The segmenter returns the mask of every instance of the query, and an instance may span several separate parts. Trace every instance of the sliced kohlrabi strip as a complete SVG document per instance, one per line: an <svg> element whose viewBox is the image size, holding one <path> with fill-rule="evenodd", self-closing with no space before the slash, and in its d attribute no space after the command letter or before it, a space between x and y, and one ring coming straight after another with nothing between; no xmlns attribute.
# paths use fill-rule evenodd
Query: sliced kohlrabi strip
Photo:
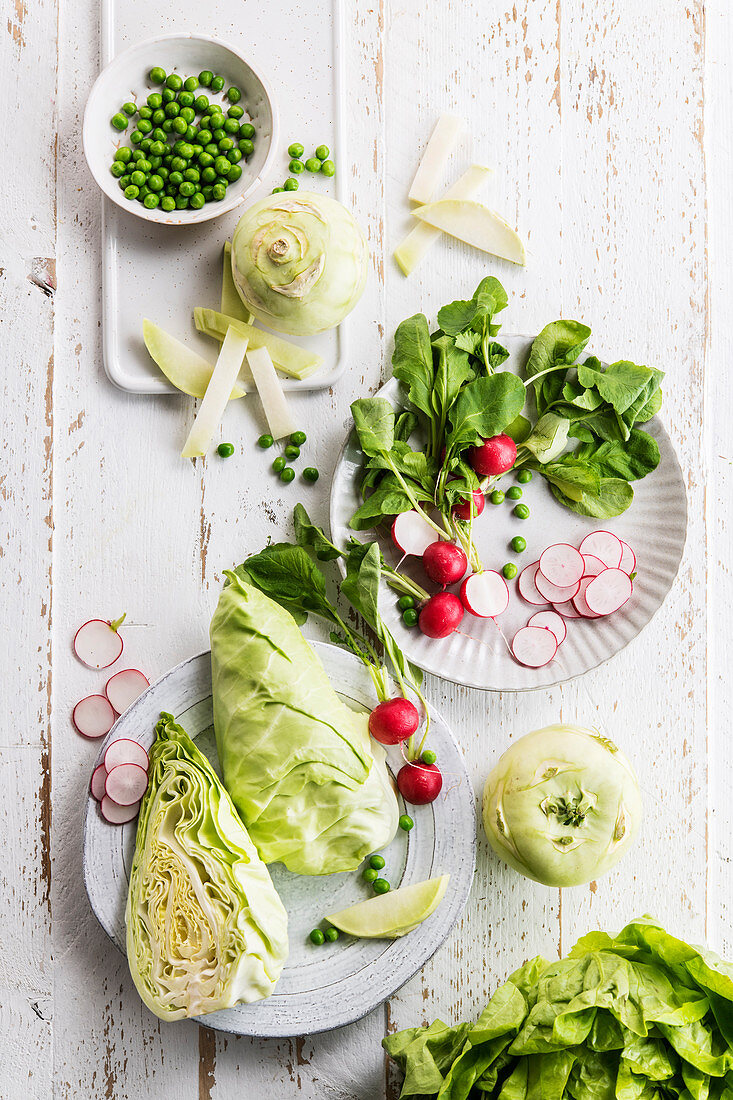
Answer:
<svg viewBox="0 0 733 1100"><path fill-rule="evenodd" d="M188 437L182 451L182 457L196 457L203 456L209 448L214 434L220 422L243 362L248 344L248 338L233 327L227 331L207 389Z"/></svg>
<svg viewBox="0 0 733 1100"><path fill-rule="evenodd" d="M278 370L287 375L300 379L308 377L324 366L322 356L298 346L270 333L217 311L197 306L194 310L194 320L197 330L220 341L224 339L228 328L233 327L248 338L250 349L266 347Z"/></svg>
<svg viewBox="0 0 733 1100"><path fill-rule="evenodd" d="M439 229L481 250L519 265L524 265L526 258L524 246L517 233L498 214L482 204L474 201L442 199L413 210L414 216L434 228Z"/></svg>
<svg viewBox="0 0 733 1100"><path fill-rule="evenodd" d="M404 275L408 277L441 235L441 231L425 223L420 223L413 228L394 251L394 258ZM492 173L491 169L482 165L472 165L459 179L448 188L443 197L447 199L468 200L475 198L484 184Z"/></svg>
<svg viewBox="0 0 733 1100"><path fill-rule="evenodd" d="M434 128L412 183L408 197L413 203L429 203L452 151L459 137L466 128L464 120L451 114L444 113L439 118Z"/></svg>
<svg viewBox="0 0 733 1100"><path fill-rule="evenodd" d="M271 434L276 440L289 435L297 429L268 350L263 348L250 349L247 353L247 362L254 380Z"/></svg>
<svg viewBox="0 0 733 1100"><path fill-rule="evenodd" d="M214 369L213 365L183 343L147 319L143 320L143 335L146 348L156 364L171 384L184 393L197 398L203 398ZM230 400L242 397L247 391L237 382L230 393Z"/></svg>
<svg viewBox="0 0 733 1100"><path fill-rule="evenodd" d="M250 324L253 319L252 315L245 306L236 288L232 272L231 247L231 242L227 240L224 245L221 296L221 312L245 323Z"/></svg>

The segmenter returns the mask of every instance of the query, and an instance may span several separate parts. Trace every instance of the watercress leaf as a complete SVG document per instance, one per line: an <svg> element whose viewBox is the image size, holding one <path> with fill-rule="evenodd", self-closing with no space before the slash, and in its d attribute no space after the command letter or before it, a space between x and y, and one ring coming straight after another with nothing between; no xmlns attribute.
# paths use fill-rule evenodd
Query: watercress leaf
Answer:
<svg viewBox="0 0 733 1100"><path fill-rule="evenodd" d="M242 568L253 585L289 611L301 626L306 620L309 612L314 612L334 621L333 609L326 595L324 577L303 547L287 543L279 543L265 547L260 553L252 556L244 562Z"/></svg>
<svg viewBox="0 0 733 1100"><path fill-rule="evenodd" d="M601 478L597 492L583 492L578 500L568 497L559 486L551 482L550 487L553 494L559 502L578 514L599 519L608 519L623 513L632 503L634 495L632 486L625 480L617 478Z"/></svg>
<svg viewBox="0 0 733 1100"><path fill-rule="evenodd" d="M610 441L604 442L599 445L589 444L581 445L575 453L576 457L595 466L602 477L620 477L629 481L641 479L657 468L660 460L659 446L652 436L640 429L632 429L627 442Z"/></svg>
<svg viewBox="0 0 733 1100"><path fill-rule="evenodd" d="M591 330L580 322L569 320L559 320L546 325L533 342L526 368L526 374L529 379L546 371L552 371L534 383L537 411L541 415L550 404L561 397L567 372L561 368L571 366L584 349L591 335Z"/></svg>
<svg viewBox="0 0 733 1100"><path fill-rule="evenodd" d="M633 423L646 423L655 415L659 412L663 402L663 394L660 387L653 391L648 399L642 407L635 413L630 409L623 415L626 420L633 414Z"/></svg>
<svg viewBox="0 0 733 1100"><path fill-rule="evenodd" d="M646 367L637 365L629 361L620 361L610 364L604 369L597 359L589 358L586 362L578 366L578 380L581 385L587 388L595 387L601 397L611 405L619 413L625 412L641 394L645 392L652 378L652 372Z"/></svg>
<svg viewBox="0 0 733 1100"><path fill-rule="evenodd" d="M446 450L454 453L478 442L479 438L489 438L503 431L521 412L526 396L525 389L520 379L507 371L479 378L467 384L458 397L449 414L451 428L446 438Z"/></svg>
<svg viewBox="0 0 733 1100"><path fill-rule="evenodd" d="M418 418L415 414L409 411L405 411L397 416L395 423L394 435L396 441L406 442L417 428L419 423Z"/></svg>
<svg viewBox="0 0 733 1100"><path fill-rule="evenodd" d="M417 482L424 492L432 496L434 487L437 463L422 451L413 451L407 442L396 440L392 450L388 455L377 455L367 461L367 470L396 471Z"/></svg>
<svg viewBox="0 0 733 1100"><path fill-rule="evenodd" d="M357 510L351 518L350 527L355 530L367 530L379 524L386 517L391 517L404 512L412 510L413 504L409 497L391 475L387 475L377 488ZM430 496L416 486L411 486L415 493L415 497L421 502L431 500Z"/></svg>
<svg viewBox="0 0 733 1100"><path fill-rule="evenodd" d="M594 388L585 389L574 381L567 381L563 387L562 396L564 400L579 409L583 409L593 411L603 404L603 399Z"/></svg>
<svg viewBox="0 0 733 1100"><path fill-rule="evenodd" d="M493 276L487 276L481 281L474 295L474 300L477 304L477 311L482 310L492 316L504 310L508 305L508 295L500 281Z"/></svg>
<svg viewBox="0 0 733 1100"><path fill-rule="evenodd" d="M434 375L430 334L426 318L423 314L417 314L402 322L398 327L395 336L395 348L392 359L393 374L405 385L410 402L428 418L432 419L431 395Z"/></svg>
<svg viewBox="0 0 733 1100"><path fill-rule="evenodd" d="M474 298L470 300L457 300L444 306L438 311L437 320L442 332L450 336L456 336L469 328L475 316L477 304Z"/></svg>
<svg viewBox="0 0 733 1100"><path fill-rule="evenodd" d="M480 333L468 328L468 330L457 333L454 338L456 348L464 351L476 357L480 355L482 339Z"/></svg>
<svg viewBox="0 0 733 1100"><path fill-rule="evenodd" d="M364 552L351 552L347 557L346 565L347 573L340 586L341 592L354 608L379 635L381 622L378 609L379 587L381 576L381 553L377 542L367 543Z"/></svg>
<svg viewBox="0 0 733 1100"><path fill-rule="evenodd" d="M395 418L394 409L386 399L378 397L358 399L352 403L351 409L361 449L367 456L374 456L392 450L394 442Z"/></svg>
<svg viewBox="0 0 733 1100"><path fill-rule="evenodd" d="M449 336L443 335L432 341L435 357L435 370L433 388L431 395L431 406L440 426L444 429L446 418L449 411L464 385L474 378L474 372L470 366L468 354L456 347L454 342Z"/></svg>
<svg viewBox="0 0 733 1100"><path fill-rule="evenodd" d="M568 436L585 442L592 442L596 439L591 431L579 421L575 422L571 422L568 432Z"/></svg>
<svg viewBox="0 0 733 1100"><path fill-rule="evenodd" d="M487 353L488 365L493 371L500 366L508 359L509 355L508 350L496 341L491 340L487 346Z"/></svg>
<svg viewBox="0 0 733 1100"><path fill-rule="evenodd" d="M574 455L566 455L564 461L556 461L534 466L551 484L559 489L563 494L576 501L580 501L585 493L595 493L599 491L601 478L598 470L588 463L576 460Z"/></svg>
<svg viewBox="0 0 733 1100"><path fill-rule="evenodd" d="M441 308L438 313L438 323L442 331L451 336L455 336L472 326L483 335L491 327L491 318L507 306L508 298L505 290L501 283L493 276L488 276L482 280L470 301L457 300ZM497 326L491 336L498 332L500 326Z"/></svg>
<svg viewBox="0 0 733 1100"><path fill-rule="evenodd" d="M532 433L532 428L531 421L522 415L519 415L502 430L518 445L522 444Z"/></svg>
<svg viewBox="0 0 733 1100"><path fill-rule="evenodd" d="M570 421L554 413L545 413L536 423L530 436L523 442L522 446L531 452L540 463L545 463L551 461L561 455L567 444Z"/></svg>
<svg viewBox="0 0 733 1100"><path fill-rule="evenodd" d="M341 556L341 551L328 539L323 530L312 522L305 508L301 503L297 503L294 509L293 517L296 541L299 546L313 549L318 560L323 561L334 560Z"/></svg>

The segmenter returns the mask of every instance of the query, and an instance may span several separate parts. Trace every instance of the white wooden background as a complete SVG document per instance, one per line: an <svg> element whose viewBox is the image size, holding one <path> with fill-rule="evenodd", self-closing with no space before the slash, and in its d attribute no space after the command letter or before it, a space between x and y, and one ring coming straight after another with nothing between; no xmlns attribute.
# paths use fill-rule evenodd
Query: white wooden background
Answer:
<svg viewBox="0 0 733 1100"><path fill-rule="evenodd" d="M565 893L537 886L498 865L481 843L475 887L463 920L433 961L384 1008L341 1032L280 1042L227 1039L204 1027L158 1023L138 1000L124 964L94 922L80 878L80 830L90 764L97 750L71 730L71 705L98 683L71 655L72 629L90 616L128 611L126 654L153 677L204 645L223 569L284 530L297 493L264 475L267 459L252 448L260 428L256 403L228 410L230 431L243 445L231 461L181 462L176 451L193 414L187 400L130 398L106 382L101 363L99 201L80 154L80 118L98 63L97 4L90 0L6 0L0 31L0 130L4 180L0 194L0 296L2 451L0 470L0 683L3 810L0 816L0 1095L3 1099L232 1100L251 1096L381 1100L397 1095L379 1046L383 1032L435 1017L453 1020L478 1012L496 984L529 954L562 952L590 926L615 929L634 914L652 911L677 932L733 953L731 877L731 542L728 519L733 481L730 399L733 222L731 218L733 41L728 0L506 0L346 0L347 119L351 136L350 199L371 240L372 278L359 311L350 370L335 391L303 399L299 407L310 428L309 454L327 475L343 437L350 400L377 387L399 318L468 293L486 270L501 276L512 294L506 329L529 333L560 314L589 322L599 351L659 366L668 372L664 415L686 470L690 509L689 539L680 577L655 623L624 653L580 684L522 696L485 695L432 680L428 685L463 744L478 794L490 765L512 737L555 719L598 721L634 758L645 791L646 825L633 855L598 884ZM389 257L406 221L404 197L418 151L439 110L449 108L472 118L474 156L496 167L494 202L522 230L531 254L526 272L480 261L468 249L440 245L417 275L405 282ZM328 477L308 497L315 515L325 518Z"/></svg>

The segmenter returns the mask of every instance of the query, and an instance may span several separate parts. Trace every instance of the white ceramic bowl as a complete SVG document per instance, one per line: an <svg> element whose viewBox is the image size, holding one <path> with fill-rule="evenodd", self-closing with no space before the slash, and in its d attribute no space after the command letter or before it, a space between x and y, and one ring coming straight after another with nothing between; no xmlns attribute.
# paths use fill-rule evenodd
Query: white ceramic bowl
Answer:
<svg viewBox="0 0 733 1100"><path fill-rule="evenodd" d="M179 226L201 223L232 210L251 194L269 170L277 148L278 126L276 106L267 83L238 52L220 41L206 36L178 34L151 38L131 47L115 57L100 74L93 86L86 105L83 127L83 147L91 173L106 196L127 212L151 222ZM231 84L240 89L242 96L240 104L256 128L255 147L250 159L239 161L242 172L240 179L229 185L224 200L208 202L199 210L188 209L165 212L159 208L149 209L139 202L126 199L110 169L115 151L122 145L129 145L129 135L135 127L132 121L125 132L114 130L110 120L129 99L143 104L153 88L147 79L150 68L161 65L167 73L177 72L184 78L208 69L225 78L226 84L221 94L210 93L209 89L201 88L200 92L229 106L221 97Z"/></svg>

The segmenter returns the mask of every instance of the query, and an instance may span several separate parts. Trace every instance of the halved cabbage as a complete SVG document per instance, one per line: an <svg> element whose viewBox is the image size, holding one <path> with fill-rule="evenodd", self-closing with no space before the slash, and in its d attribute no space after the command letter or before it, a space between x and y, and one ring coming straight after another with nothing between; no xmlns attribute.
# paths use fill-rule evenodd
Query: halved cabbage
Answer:
<svg viewBox="0 0 733 1100"><path fill-rule="evenodd" d="M161 1019L174 1020L201 1015L270 996L288 954L287 915L271 880L215 771L172 715L163 713L156 727L156 739L150 753L149 784L141 806L126 909L127 953L131 974L143 1002Z"/></svg>

